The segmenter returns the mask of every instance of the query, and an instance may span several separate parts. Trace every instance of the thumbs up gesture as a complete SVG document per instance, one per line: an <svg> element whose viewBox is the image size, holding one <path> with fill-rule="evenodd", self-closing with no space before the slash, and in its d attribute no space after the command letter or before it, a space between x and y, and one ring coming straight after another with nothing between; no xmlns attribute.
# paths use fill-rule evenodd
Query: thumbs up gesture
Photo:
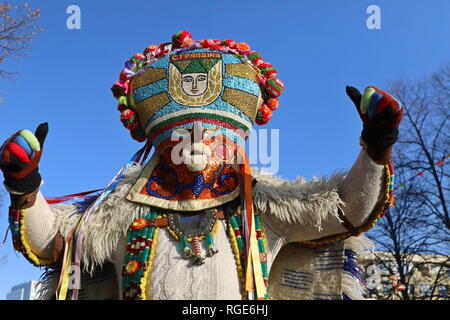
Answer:
<svg viewBox="0 0 450 320"><path fill-rule="evenodd" d="M367 87L362 95L358 89L347 85L346 90L347 94L353 102L363 122L363 129L360 136L367 146L367 151L374 161L380 164L384 164L390 159L392 146L397 141L399 132L398 128L402 120L404 109L400 102L390 94L373 86Z"/></svg>
<svg viewBox="0 0 450 320"><path fill-rule="evenodd" d="M368 86L362 95L358 89L347 85L346 90L349 97L353 101L360 116L365 125L375 127L398 128L402 119L403 113L403 108L398 100L388 93L373 86Z"/></svg>
<svg viewBox="0 0 450 320"><path fill-rule="evenodd" d="M34 134L28 130L21 130L17 132L4 142L0 149L0 168L3 172L5 180L5 185L12 191L20 193L28 193L37 189L41 182L41 177L38 171L38 166L42 153L44 142L48 132L48 123L42 123L37 128Z"/></svg>

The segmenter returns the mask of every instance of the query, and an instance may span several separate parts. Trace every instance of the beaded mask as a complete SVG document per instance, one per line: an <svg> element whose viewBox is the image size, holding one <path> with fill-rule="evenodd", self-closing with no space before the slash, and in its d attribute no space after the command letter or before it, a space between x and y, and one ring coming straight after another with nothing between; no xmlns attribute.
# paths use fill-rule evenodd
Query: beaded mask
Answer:
<svg viewBox="0 0 450 320"><path fill-rule="evenodd" d="M225 40L209 40L193 41L189 32L184 31L174 34L172 43L164 43L157 46L150 46L141 54L136 54L126 63L119 80L112 88L114 94L118 99L122 122L131 132L132 137L139 141L146 141L155 147L156 151L137 183L128 196L130 200L165 208L184 210L198 210L218 205L233 199L239 194L238 151L243 150L246 139L254 123L265 124L270 120L272 113L278 106L278 97L284 88L282 82L276 78L276 72L272 65L264 62L258 52L250 51L248 44Z"/></svg>

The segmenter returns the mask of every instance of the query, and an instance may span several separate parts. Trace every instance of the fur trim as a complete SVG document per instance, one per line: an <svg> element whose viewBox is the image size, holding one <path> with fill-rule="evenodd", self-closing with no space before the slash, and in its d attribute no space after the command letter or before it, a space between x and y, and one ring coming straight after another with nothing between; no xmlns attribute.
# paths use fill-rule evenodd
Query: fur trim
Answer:
<svg viewBox="0 0 450 320"><path fill-rule="evenodd" d="M336 173L328 179L325 177L319 179L315 178L307 183L303 177L299 177L293 181L286 180L279 177L261 173L256 169L252 169L252 176L258 181L253 189L253 201L256 209L266 213L267 210L281 220L290 223L297 223L314 226L320 230L322 222L332 216L340 221L338 211L344 204L338 193L338 187L345 177L345 173Z"/></svg>
<svg viewBox="0 0 450 320"><path fill-rule="evenodd" d="M137 218L145 215L150 210L148 206L135 203L124 199L128 192L138 178L142 168L136 164L127 169L122 180L120 180L117 186L104 200L89 218L88 222L85 226L84 232L82 259L85 271L92 274L95 268L110 260L117 247L119 240L126 235L127 230L131 223ZM77 224L84 210L80 210L79 204L72 204L58 205L53 207L57 215L57 220L58 228L64 237L67 238L71 231Z"/></svg>

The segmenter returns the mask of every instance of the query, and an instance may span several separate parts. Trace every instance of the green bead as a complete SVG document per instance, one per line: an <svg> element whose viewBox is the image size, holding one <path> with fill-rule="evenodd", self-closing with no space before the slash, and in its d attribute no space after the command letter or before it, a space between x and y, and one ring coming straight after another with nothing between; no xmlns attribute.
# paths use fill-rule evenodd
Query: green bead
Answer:
<svg viewBox="0 0 450 320"><path fill-rule="evenodd" d="M244 246L242 237L237 237L236 239L238 246L239 249L243 251L244 250Z"/></svg>
<svg viewBox="0 0 450 320"><path fill-rule="evenodd" d="M206 243L208 247L211 246L215 245L214 244L214 242L213 238L212 233L208 233L206 236Z"/></svg>
<svg viewBox="0 0 450 320"><path fill-rule="evenodd" d="M119 104L124 104L122 105L128 106L128 101L126 96L120 96L118 100Z"/></svg>
<svg viewBox="0 0 450 320"><path fill-rule="evenodd" d="M255 216L255 229L257 230L261 230L261 220L259 216Z"/></svg>
<svg viewBox="0 0 450 320"><path fill-rule="evenodd" d="M258 246L259 252L263 253L265 251L263 239L258 239L257 242L258 242Z"/></svg>
<svg viewBox="0 0 450 320"><path fill-rule="evenodd" d="M263 276L263 278L267 278L268 276L268 274L267 263L261 263L261 267Z"/></svg>
<svg viewBox="0 0 450 320"><path fill-rule="evenodd" d="M237 229L239 228L238 225L236 218L237 217L232 217L230 218L230 222L231 224L233 229Z"/></svg>
<svg viewBox="0 0 450 320"><path fill-rule="evenodd" d="M185 248L189 248L188 239L185 237L181 237L180 241L183 249Z"/></svg>

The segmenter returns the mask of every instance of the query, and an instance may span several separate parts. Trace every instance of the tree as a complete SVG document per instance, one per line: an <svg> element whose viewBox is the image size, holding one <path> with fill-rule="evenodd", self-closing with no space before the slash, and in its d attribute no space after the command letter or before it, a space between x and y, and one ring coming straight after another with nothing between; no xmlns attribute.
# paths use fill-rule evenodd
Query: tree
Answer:
<svg viewBox="0 0 450 320"><path fill-rule="evenodd" d="M405 285L405 290L399 291L397 296L403 299L434 299L441 295L443 286L448 286L450 263L448 256L450 252L450 217L449 213L450 183L450 62L442 67L437 72L421 81L412 82L396 81L391 83L388 90L396 96L405 106L404 120L400 129L400 136L394 155L396 186L396 203L374 229L368 234L377 244L380 252L376 254L376 260L388 276L398 275L398 282ZM392 292L371 292L381 298L388 298ZM425 271L431 268L433 275L427 275ZM418 285L424 287L422 291L416 289Z"/></svg>
<svg viewBox="0 0 450 320"><path fill-rule="evenodd" d="M30 8L27 2L20 6L14 5L7 2L4 3L0 3L0 77L6 79L10 79L14 72L6 70L1 67L9 57L23 57L25 51L31 48L29 44L36 34L36 33L44 30L36 25L36 23L40 15L40 10ZM8 257L6 253L0 256L0 266L6 264ZM3 193L0 191L0 208L2 207ZM3 238L1 235L0 246L2 246ZM0 104L2 103L2 99L0 96Z"/></svg>
<svg viewBox="0 0 450 320"><path fill-rule="evenodd" d="M0 65L3 65L9 57L23 57L25 51L31 48L30 45L31 40L35 37L36 32L42 31L42 28L38 27L36 23L40 15L40 10L30 8L27 2L20 6L14 5L6 2L1 4L0 5ZM8 71L0 67L0 77L5 78L9 78L15 73L12 71Z"/></svg>

